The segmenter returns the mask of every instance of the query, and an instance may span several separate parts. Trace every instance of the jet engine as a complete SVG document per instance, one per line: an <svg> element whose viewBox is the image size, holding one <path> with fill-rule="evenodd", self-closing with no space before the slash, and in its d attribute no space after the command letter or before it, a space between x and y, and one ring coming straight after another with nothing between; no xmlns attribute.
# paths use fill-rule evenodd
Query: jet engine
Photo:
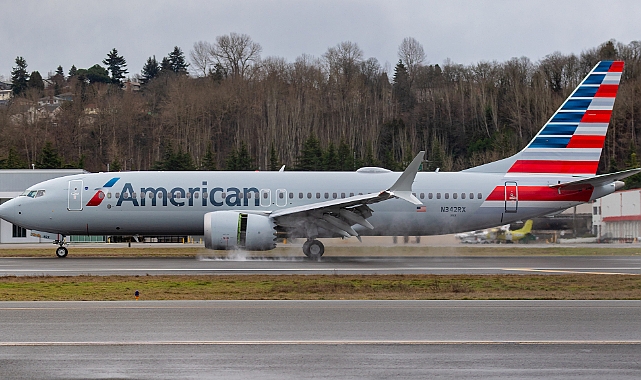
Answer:
<svg viewBox="0 0 641 380"><path fill-rule="evenodd" d="M240 249L251 250L270 250L276 248L276 234L274 222L266 216L254 214L250 214L232 211L217 211L204 214L204 231L205 247L209 249L222 250Z"/></svg>

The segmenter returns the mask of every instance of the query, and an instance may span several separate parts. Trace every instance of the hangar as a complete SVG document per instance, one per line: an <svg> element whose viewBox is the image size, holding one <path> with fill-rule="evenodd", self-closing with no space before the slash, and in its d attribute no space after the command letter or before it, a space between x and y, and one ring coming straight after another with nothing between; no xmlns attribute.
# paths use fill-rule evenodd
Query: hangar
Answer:
<svg viewBox="0 0 641 380"><path fill-rule="evenodd" d="M635 242L640 240L641 234L641 189L631 189L633 190L620 191L596 200L592 203L593 225L593 233L597 236L598 241L607 242Z"/></svg>

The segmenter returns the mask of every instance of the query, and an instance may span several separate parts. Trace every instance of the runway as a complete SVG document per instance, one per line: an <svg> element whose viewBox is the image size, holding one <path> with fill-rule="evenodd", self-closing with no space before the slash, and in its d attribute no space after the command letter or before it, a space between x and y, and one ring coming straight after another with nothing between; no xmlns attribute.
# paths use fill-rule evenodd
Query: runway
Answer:
<svg viewBox="0 0 641 380"><path fill-rule="evenodd" d="M234 378L344 378L348 379L421 378L562 378L593 379L602 378L637 379L641 374L641 334L641 301L182 301L132 302L0 302L0 364L4 378L27 379L70 378Z"/></svg>
<svg viewBox="0 0 641 380"><path fill-rule="evenodd" d="M28 276L125 275L179 275L270 274L278 275L287 274L533 274L572 274L577 273L641 275L641 256L523 256L477 257L453 256L431 257L329 257L316 261L300 258L271 258L233 257L224 259L205 256L194 258L0 258L0 276Z"/></svg>

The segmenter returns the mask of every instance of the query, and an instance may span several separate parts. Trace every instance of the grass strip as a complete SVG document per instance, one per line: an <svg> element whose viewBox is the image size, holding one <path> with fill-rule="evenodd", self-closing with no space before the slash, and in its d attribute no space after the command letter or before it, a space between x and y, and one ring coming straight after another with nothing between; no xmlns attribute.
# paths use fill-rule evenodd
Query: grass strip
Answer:
<svg viewBox="0 0 641 380"><path fill-rule="evenodd" d="M0 300L6 301L43 300L79 300L94 301L117 300L133 300L135 290L140 291L141 300L372 300L444 300L448 299L465 300L519 299L536 300L641 300L641 276L627 275L606 275L572 274L567 275L313 275L269 276L265 275L211 276L88 276L66 277L0 277Z"/></svg>

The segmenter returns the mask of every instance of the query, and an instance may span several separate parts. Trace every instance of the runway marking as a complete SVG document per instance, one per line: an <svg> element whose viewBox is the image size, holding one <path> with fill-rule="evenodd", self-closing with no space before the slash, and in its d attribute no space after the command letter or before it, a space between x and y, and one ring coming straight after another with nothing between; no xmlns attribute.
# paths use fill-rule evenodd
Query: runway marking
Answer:
<svg viewBox="0 0 641 380"><path fill-rule="evenodd" d="M599 272L585 271L589 269L583 269L583 268L572 270L550 269L545 269L523 268L515 268L510 270L526 272L552 273L575 274L587 274L610 275L626 275L637 276L641 275L637 273L611 272ZM614 270L620 270L622 269L606 268L599 268L597 269Z"/></svg>
<svg viewBox="0 0 641 380"><path fill-rule="evenodd" d="M242 341L221 340L221 341L102 341L36 342L0 342L0 347L59 346L165 346L188 345L216 345L221 346L244 345L641 345L641 340L516 340L499 341L483 340L473 341L455 340L333 340L286 340Z"/></svg>
<svg viewBox="0 0 641 380"><path fill-rule="evenodd" d="M596 270L611 271L641 270L641 267L583 268L517 268L495 267L476 267L472 268L466 267L399 267L397 268L99 268L87 270L88 269L22 269L0 270L1 273L17 272L21 273L32 272L78 272L82 273L99 272L198 272L236 272L240 271L253 272L295 272L304 271L308 272L349 271L373 272L386 271L482 271L486 270L505 271L547 271L551 272L555 271L573 273L616 274L630 274L628 273L600 272L583 272Z"/></svg>

